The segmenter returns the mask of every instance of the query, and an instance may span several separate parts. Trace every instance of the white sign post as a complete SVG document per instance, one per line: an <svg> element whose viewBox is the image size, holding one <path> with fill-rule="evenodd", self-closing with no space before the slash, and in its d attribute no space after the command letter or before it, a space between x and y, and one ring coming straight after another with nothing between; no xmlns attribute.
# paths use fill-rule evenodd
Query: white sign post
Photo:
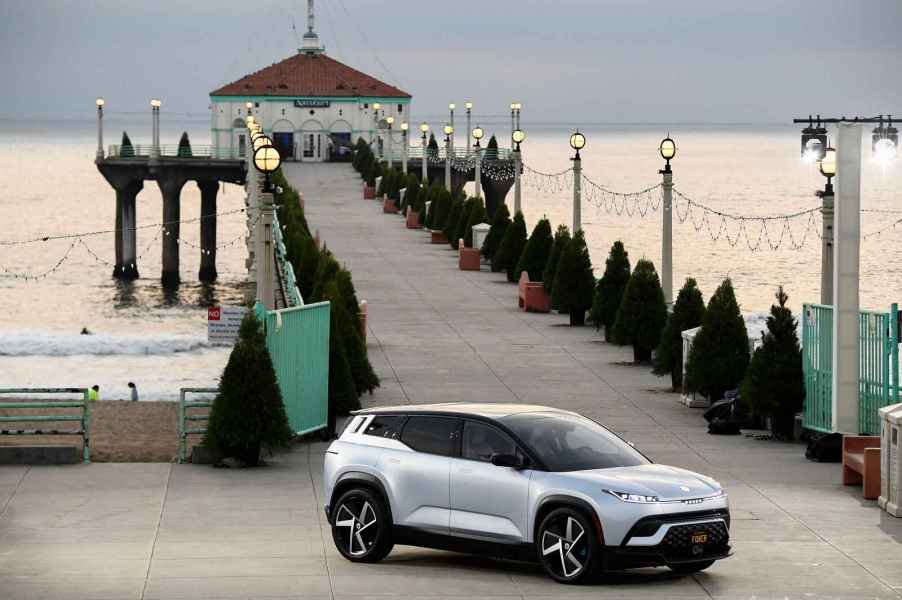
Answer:
<svg viewBox="0 0 902 600"><path fill-rule="evenodd" d="M247 311L246 307L232 306L220 306L208 308L207 318L208 328L208 343L216 345L233 345L237 338L241 322Z"/></svg>

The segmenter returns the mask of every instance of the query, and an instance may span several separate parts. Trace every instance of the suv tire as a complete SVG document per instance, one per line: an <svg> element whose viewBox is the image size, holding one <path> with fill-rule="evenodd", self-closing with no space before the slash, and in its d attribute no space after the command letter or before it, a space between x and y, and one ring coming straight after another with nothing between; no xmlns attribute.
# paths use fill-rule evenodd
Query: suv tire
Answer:
<svg viewBox="0 0 902 600"><path fill-rule="evenodd" d="M332 536L337 549L347 559L353 562L378 562L387 556L393 548L391 532L391 519L385 503L380 495L365 487L359 487L348 490L339 497L332 515Z"/></svg>
<svg viewBox="0 0 902 600"><path fill-rule="evenodd" d="M580 509L563 506L552 511L543 519L537 531L535 542L538 556L547 574L560 583L575 584L585 583L597 574L601 560L602 548L598 541L594 527L588 516Z"/></svg>

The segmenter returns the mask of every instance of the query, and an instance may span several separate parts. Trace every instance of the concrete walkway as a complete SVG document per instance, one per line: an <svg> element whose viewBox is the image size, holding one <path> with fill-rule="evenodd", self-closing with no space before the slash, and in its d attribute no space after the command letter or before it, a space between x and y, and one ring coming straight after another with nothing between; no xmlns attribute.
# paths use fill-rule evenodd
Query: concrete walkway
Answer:
<svg viewBox="0 0 902 600"><path fill-rule="evenodd" d="M661 568L613 576L597 587L571 587L551 583L537 567L400 546L380 565L353 565L336 554L321 510L322 444L303 444L259 470L229 470L161 464L101 464L55 468L0 468L0 598L470 598L899 598L902 594L902 520L889 517L860 497L860 489L839 486L839 466L806 462L803 445L707 435L700 411L684 408L666 388L669 381L629 364L631 350L605 344L592 328L568 328L564 316L523 314L516 309L516 288L498 274L457 271L452 249L428 244L425 234L404 229L401 217L382 214L379 202L361 200L360 182L347 165L287 165L285 174L305 195L308 220L338 257L352 269L359 295L370 302L369 353L383 384L366 405L466 400L535 402L578 410L611 426L658 461L704 472L721 480L732 498L734 556L699 575L680 578Z"/></svg>

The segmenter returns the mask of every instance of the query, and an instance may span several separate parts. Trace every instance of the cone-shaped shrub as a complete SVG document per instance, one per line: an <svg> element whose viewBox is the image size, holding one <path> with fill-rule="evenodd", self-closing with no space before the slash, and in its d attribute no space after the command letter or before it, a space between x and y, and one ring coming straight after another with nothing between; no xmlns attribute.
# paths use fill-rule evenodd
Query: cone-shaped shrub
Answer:
<svg viewBox="0 0 902 600"><path fill-rule="evenodd" d="M591 306L595 282L588 250L585 242L583 230L579 230L563 248L557 267L552 292L552 302L561 313L568 313L571 326L584 325L586 312Z"/></svg>
<svg viewBox="0 0 902 600"><path fill-rule="evenodd" d="M474 197L467 199L464 203L463 208L459 217L453 236L453 240L449 240L449 242L454 249L458 249L458 243L460 239L464 238L471 213L478 207L481 201Z"/></svg>
<svg viewBox="0 0 902 600"><path fill-rule="evenodd" d="M456 198L452 201L450 201L450 208L442 230L446 240L450 241L455 233L460 216L463 211L464 203L462 199Z"/></svg>
<svg viewBox="0 0 902 600"><path fill-rule="evenodd" d="M317 302L322 301L325 288L330 282L334 280L340 268L340 266L330 251L324 246L320 256L319 262L314 277L314 284L311 296L311 302Z"/></svg>
<svg viewBox="0 0 902 600"><path fill-rule="evenodd" d="M722 398L726 391L736 388L743 378L749 362L749 348L747 331L737 303L731 281L727 278L718 288L708 303L701 328L694 339L687 364L687 389L702 394L713 402Z"/></svg>
<svg viewBox="0 0 902 600"><path fill-rule="evenodd" d="M238 337L221 377L217 393L210 411L205 441L217 449L223 457L237 458L250 467L259 464L261 448L286 446L292 435L262 326L250 309L241 324Z"/></svg>
<svg viewBox="0 0 902 600"><path fill-rule="evenodd" d="M490 160L497 160L499 155L498 150L498 143L495 135L493 134L490 139L486 147L485 155L485 159Z"/></svg>
<svg viewBox="0 0 902 600"><path fill-rule="evenodd" d="M555 234L553 244L544 268L542 278L544 288L547 293L552 294L554 281L559 260L564 247L570 242L571 238L569 228L565 225L559 225ZM554 305L552 299L552 309L558 309Z"/></svg>
<svg viewBox="0 0 902 600"><path fill-rule="evenodd" d="M376 191L377 199L381 200L389 191L392 184L392 180L394 176L394 170L385 168L382 172L382 177Z"/></svg>
<svg viewBox="0 0 902 600"><path fill-rule="evenodd" d="M515 280L519 281L522 271L528 271L530 281L542 281L544 269L549 257L554 241L552 237L551 226L547 218L543 218L536 224L520 257L514 273Z"/></svg>
<svg viewBox="0 0 902 600"><path fill-rule="evenodd" d="M472 232L474 225L485 223L487 218L485 206L482 199L478 199L476 203L472 208L466 225L463 237L467 248L473 248L473 236Z"/></svg>
<svg viewBox="0 0 902 600"><path fill-rule="evenodd" d="M369 165L366 172L366 183L368 187L374 187L376 178L381 175L381 169L378 164L374 159Z"/></svg>
<svg viewBox="0 0 902 600"><path fill-rule="evenodd" d="M330 302L331 320L336 323L337 332L341 337L357 395L367 392L372 392L379 385L379 381L367 357L366 348L361 338L357 324L357 308L352 314L348 310L347 301L341 294L339 290L339 279L327 284L324 294L324 299Z"/></svg>
<svg viewBox="0 0 902 600"><path fill-rule="evenodd" d="M615 341L614 330L614 324L630 274L630 264L628 256L621 241L616 241L612 246L606 262L605 272L596 287L591 314L591 318L597 330L604 326L605 332L605 341L610 342Z"/></svg>
<svg viewBox="0 0 902 600"><path fill-rule="evenodd" d="M334 429L335 415L343 415L360 408L359 397L350 365L344 340L340 319L330 318L329 361L328 389L329 403L328 409L330 429ZM334 292L335 284L334 281L326 291L330 294Z"/></svg>
<svg viewBox="0 0 902 600"><path fill-rule="evenodd" d="M439 185L434 184L434 189L432 195L432 209L433 207L432 222L429 228L436 231L443 231L451 208L451 197L449 192Z"/></svg>
<svg viewBox="0 0 902 600"><path fill-rule="evenodd" d="M309 301L312 297L316 273L319 267L320 251L316 246L315 241L308 235L292 235L285 237L288 241L286 248L288 256L296 275L298 288L305 302Z"/></svg>
<svg viewBox="0 0 902 600"><path fill-rule="evenodd" d="M180 138L178 145L177 153L178 157L183 158L188 157L192 157L192 152L188 134L184 131Z"/></svg>
<svg viewBox="0 0 902 600"><path fill-rule="evenodd" d="M516 282L515 273L516 267L527 241L527 232L524 218L521 212L517 212L511 224L507 228L497 250L492 259L491 268L493 272L505 271L509 282Z"/></svg>
<svg viewBox="0 0 902 600"><path fill-rule="evenodd" d="M481 250L484 257L489 260L492 260L511 221L509 211L506 205L502 203L496 210L492 220L490 229L483 243Z"/></svg>
<svg viewBox="0 0 902 600"><path fill-rule="evenodd" d="M406 187L406 191L402 208L403 212L406 214L407 207L410 206L413 211L419 211L420 209L419 199L420 189L419 179L416 175L410 174L407 179Z"/></svg>
<svg viewBox="0 0 902 600"><path fill-rule="evenodd" d="M797 331L797 322L790 309L786 307L788 298L781 285L776 295L777 303L772 306L767 321L767 331L762 333L762 344L755 352L741 385L739 397L755 416L770 417L772 433L780 439L793 439L795 415L802 409L805 393L801 351Z"/></svg>
<svg viewBox="0 0 902 600"><path fill-rule="evenodd" d="M125 157L134 157L135 153L134 148L130 139L127 132L123 131L122 139L120 146L120 156Z"/></svg>
<svg viewBox="0 0 902 600"><path fill-rule="evenodd" d="M654 372L660 375L671 373L672 390L677 391L682 387L683 347L682 332L700 326L705 312L705 307L702 295L694 279L688 278L679 293L661 337L660 343L655 353Z"/></svg>
<svg viewBox="0 0 902 600"><path fill-rule="evenodd" d="M667 318L667 311L663 293L658 275L652 262L645 259L640 259L628 281L613 328L615 340L620 344L633 346L634 362L649 362L653 349L658 346Z"/></svg>

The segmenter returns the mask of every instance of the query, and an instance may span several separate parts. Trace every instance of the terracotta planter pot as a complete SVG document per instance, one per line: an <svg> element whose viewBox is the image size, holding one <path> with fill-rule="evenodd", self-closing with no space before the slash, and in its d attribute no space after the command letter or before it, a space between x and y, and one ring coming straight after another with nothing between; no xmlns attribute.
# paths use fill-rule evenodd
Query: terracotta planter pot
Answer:
<svg viewBox="0 0 902 600"><path fill-rule="evenodd" d="M419 212L411 210L409 206L408 209L406 219L406 227L409 229L420 229L419 220Z"/></svg>
<svg viewBox="0 0 902 600"><path fill-rule="evenodd" d="M481 263L479 250L475 248L467 248L461 243L459 246L459 270L468 271L477 271L481 270Z"/></svg>
<svg viewBox="0 0 902 600"><path fill-rule="evenodd" d="M364 185L364 193L363 198L366 199L371 199L369 200L375 199L375 194L376 190L375 186L370 186Z"/></svg>
<svg viewBox="0 0 902 600"><path fill-rule="evenodd" d="M430 230L431 238L431 244L446 244L449 242L444 235L443 231L439 230Z"/></svg>
<svg viewBox="0 0 902 600"><path fill-rule="evenodd" d="M383 212L386 214L395 214L399 212L392 199L388 198L386 194L383 199Z"/></svg>

